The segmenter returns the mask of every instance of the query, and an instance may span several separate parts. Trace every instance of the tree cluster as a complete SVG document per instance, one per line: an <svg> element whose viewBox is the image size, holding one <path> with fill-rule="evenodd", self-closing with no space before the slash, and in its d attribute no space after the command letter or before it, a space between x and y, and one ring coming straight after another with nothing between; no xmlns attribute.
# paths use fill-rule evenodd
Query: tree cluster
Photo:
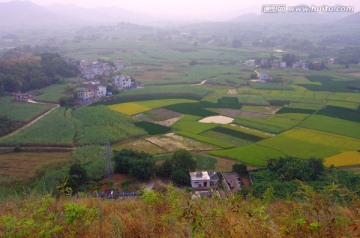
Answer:
<svg viewBox="0 0 360 238"><path fill-rule="evenodd" d="M289 158L272 159L268 161L267 169L275 174L279 180L286 181L292 180L311 181L317 180L324 172L325 170L322 159L311 158L305 162L300 160L289 157Z"/></svg>
<svg viewBox="0 0 360 238"><path fill-rule="evenodd" d="M123 149L119 151L114 150L113 159L115 162L115 172L120 173L129 174L129 175L141 180L146 180L154 176L156 170L155 167L155 162L152 155L144 152L140 152L129 149Z"/></svg>
<svg viewBox="0 0 360 238"><path fill-rule="evenodd" d="M4 60L0 61L0 94L6 92L26 91L40 88L57 83L63 78L68 77L73 77L77 75L78 71L75 65L68 64L61 56L55 53L42 53L41 55L13 60Z"/></svg>
<svg viewBox="0 0 360 238"><path fill-rule="evenodd" d="M165 160L158 169L158 174L163 177L170 177L172 181L178 184L182 185L186 185L190 183L189 172L190 171L195 171L196 169L196 160L192 157L191 153L186 150L182 149L177 151L172 155L171 159Z"/></svg>

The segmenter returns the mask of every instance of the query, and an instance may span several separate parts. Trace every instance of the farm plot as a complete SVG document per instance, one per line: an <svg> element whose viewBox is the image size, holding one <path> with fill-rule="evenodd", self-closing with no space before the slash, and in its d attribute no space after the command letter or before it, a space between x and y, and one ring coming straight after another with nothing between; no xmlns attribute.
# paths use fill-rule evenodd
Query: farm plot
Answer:
<svg viewBox="0 0 360 238"><path fill-rule="evenodd" d="M220 125L213 123L201 123L197 121L201 119L201 117L194 116L190 115L186 115L172 125L172 129L173 128L177 130L186 131L196 134L198 134L207 130L209 130L218 126Z"/></svg>
<svg viewBox="0 0 360 238"><path fill-rule="evenodd" d="M139 122L135 122L135 125L143 129L150 135L154 135L167 133L171 131L171 128L161 125L150 122L145 121L141 121Z"/></svg>
<svg viewBox="0 0 360 238"><path fill-rule="evenodd" d="M318 112L317 111L317 115L321 115L326 116L337 118L351 121L356 122L360 122L360 111L352 110L350 109L333 106L328 106Z"/></svg>
<svg viewBox="0 0 360 238"><path fill-rule="evenodd" d="M340 107L345 108L356 110L358 109L359 105L359 103L354 102L338 101L329 100L328 102L327 100L327 105L330 106Z"/></svg>
<svg viewBox="0 0 360 238"><path fill-rule="evenodd" d="M175 151L179 149L194 150L194 151L205 150L212 150L217 147L215 147L206 143L205 143L195 140L190 139L182 136L176 135L173 133L169 133L169 134L147 138L146 140L151 143L169 152L171 152Z"/></svg>
<svg viewBox="0 0 360 238"><path fill-rule="evenodd" d="M281 107L271 106L243 106L241 110L243 111L247 111L256 112L264 114L273 114L277 112L280 108Z"/></svg>
<svg viewBox="0 0 360 238"><path fill-rule="evenodd" d="M252 95L248 94L248 95L247 95L242 94L238 95L238 100L240 104L247 105L265 105L265 106L269 105L269 103L263 96L257 95Z"/></svg>
<svg viewBox="0 0 360 238"><path fill-rule="evenodd" d="M319 115L312 115L300 124L299 126L311 129L323 131L341 135L357 138L360 138L360 123L346 120L342 119Z"/></svg>
<svg viewBox="0 0 360 238"><path fill-rule="evenodd" d="M258 138L265 139L273 136L273 134L268 133L257 130L250 128L245 127L236 125L234 124L231 124L227 125L222 125L221 128L225 128L249 135L252 135Z"/></svg>
<svg viewBox="0 0 360 238"><path fill-rule="evenodd" d="M240 110L224 108L207 108L207 110L212 111L221 115L228 117L234 118L239 116L241 112Z"/></svg>
<svg viewBox="0 0 360 238"><path fill-rule="evenodd" d="M128 115L133 115L141 113L152 109L152 108L144 106L138 103L134 102L130 102L128 103L124 103L112 105L108 106L109 109Z"/></svg>
<svg viewBox="0 0 360 238"><path fill-rule="evenodd" d="M271 115L257 112L247 111L241 111L239 115L240 117L251 118L256 118L265 119L269 117Z"/></svg>
<svg viewBox="0 0 360 238"><path fill-rule="evenodd" d="M228 143L224 141L219 140L212 137L203 136L198 134L194 134L194 133L187 131L177 131L176 134L199 141L207 143L213 145L217 147L226 148L230 148L234 146L233 144Z"/></svg>
<svg viewBox="0 0 360 238"><path fill-rule="evenodd" d="M184 103L193 103L198 102L194 100L182 99L163 99L161 100L151 100L132 102L122 103L118 104L110 105L108 107L113 110L119 112L129 115L133 115L148 111L152 109L157 108L163 107L175 104Z"/></svg>
<svg viewBox="0 0 360 238"><path fill-rule="evenodd" d="M205 132L200 134L200 136L202 136L210 138L217 138L215 139L232 145L238 147L248 145L254 142L247 140L231 135L227 134L214 130L208 130L210 131L205 131Z"/></svg>
<svg viewBox="0 0 360 238"><path fill-rule="evenodd" d="M311 143L303 140L295 139L281 135L278 135L274 137L257 143L258 144L275 150L280 151L288 156L299 158L306 159L313 157L318 158L324 158L335 154L340 153L340 149L336 147L328 146L320 144Z"/></svg>
<svg viewBox="0 0 360 238"><path fill-rule="evenodd" d="M198 103L179 103L181 104L176 104L164 107L166 109L178 112L179 113L192 115L202 117L206 117L218 115L217 113L204 109L203 106Z"/></svg>
<svg viewBox="0 0 360 238"><path fill-rule="evenodd" d="M66 162L71 160L71 152L21 152L17 153L10 153L0 154L0 177L10 177L15 178L21 180L25 180L30 178L35 175L37 167L41 165L45 165L53 163L57 163Z"/></svg>
<svg viewBox="0 0 360 238"><path fill-rule="evenodd" d="M293 90L293 89L289 84L281 83L250 83L251 87L255 88L253 89L270 90Z"/></svg>
<svg viewBox="0 0 360 238"><path fill-rule="evenodd" d="M134 96L145 95L149 96L154 95L154 96L165 95L176 95L180 94L189 95L194 95L199 97L203 97L208 94L212 92L212 90L208 88L204 87L195 87L184 85L180 87L178 86L161 86L163 87L155 86L151 86L143 88L136 89L130 90L125 90L119 94L121 97L126 96Z"/></svg>
<svg viewBox="0 0 360 238"><path fill-rule="evenodd" d="M283 133L280 135L289 138L305 141L316 144L334 147L343 150L360 150L360 139L329 133L321 131L308 129L304 128L297 128L290 130Z"/></svg>
<svg viewBox="0 0 360 238"><path fill-rule="evenodd" d="M279 133L289 129L297 125L298 124L308 116L307 114L289 113L285 113L287 114L280 114L282 115L277 114L273 115L266 119L251 118L239 117L235 120L235 124L260 130L261 131L263 131L273 133Z"/></svg>
<svg viewBox="0 0 360 238"><path fill-rule="evenodd" d="M62 108L58 108L35 123L17 133L12 136L0 139L0 143L4 144L15 145L19 144L24 145L43 145L50 146L65 145L69 146L73 145L73 140L75 128L72 122L68 120L64 113L66 111Z"/></svg>
<svg viewBox="0 0 360 238"><path fill-rule="evenodd" d="M268 160L274 158L279 158L287 156L281 152L269 148L254 144L246 146L237 148L222 150L212 151L208 153L216 156L220 156L235 159L241 162L251 165L257 166L259 167L266 166Z"/></svg>
<svg viewBox="0 0 360 238"><path fill-rule="evenodd" d="M137 127L132 123L134 122L132 118L125 115L120 114L107 108L103 106L93 106L89 107L84 107L77 109L72 112L72 121L74 122L77 132L75 137L75 141L77 145L97 144L104 144L107 142L113 143L114 142L118 142L126 139L138 137L146 134L142 128Z"/></svg>
<svg viewBox="0 0 360 238"><path fill-rule="evenodd" d="M182 117L182 114L169 110L161 108L157 108L137 115L135 116L137 119L151 122L162 121L174 118L178 118Z"/></svg>
<svg viewBox="0 0 360 238"><path fill-rule="evenodd" d="M11 102L13 101L13 97L8 96L10 97L0 97L0 117L5 116L6 116L11 120L20 121L25 122L30 120L50 109L54 107L54 105L44 104L38 104L19 102Z"/></svg>
<svg viewBox="0 0 360 238"><path fill-rule="evenodd" d="M334 165L336 167L347 166L360 165L360 152L358 151L347 151L342 153L341 153L324 159L324 165L328 167L329 167L332 165Z"/></svg>
<svg viewBox="0 0 360 238"><path fill-rule="evenodd" d="M143 151L154 155L163 154L167 152L166 150L150 142L143 139L140 139L136 140L124 143L119 143L112 146L113 149L117 150L126 149L130 149Z"/></svg>

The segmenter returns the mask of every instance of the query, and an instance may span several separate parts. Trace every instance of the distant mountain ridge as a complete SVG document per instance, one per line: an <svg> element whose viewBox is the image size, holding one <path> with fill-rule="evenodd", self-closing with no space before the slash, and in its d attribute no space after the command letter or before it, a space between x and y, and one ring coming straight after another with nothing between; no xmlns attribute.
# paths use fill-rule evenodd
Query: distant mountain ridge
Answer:
<svg viewBox="0 0 360 238"><path fill-rule="evenodd" d="M128 11L120 8L113 7L89 9L84 8L71 4L55 4L47 6L40 6L29 1L10 1L12 2L0 3L0 26L47 26L55 24L57 25L74 24L79 24L79 25L95 23L104 23L129 22L141 24L145 24L148 22L155 20L151 17L141 13Z"/></svg>
<svg viewBox="0 0 360 238"><path fill-rule="evenodd" d="M360 12L357 12L353 14L344 18L339 21L341 23L351 23L360 24Z"/></svg>

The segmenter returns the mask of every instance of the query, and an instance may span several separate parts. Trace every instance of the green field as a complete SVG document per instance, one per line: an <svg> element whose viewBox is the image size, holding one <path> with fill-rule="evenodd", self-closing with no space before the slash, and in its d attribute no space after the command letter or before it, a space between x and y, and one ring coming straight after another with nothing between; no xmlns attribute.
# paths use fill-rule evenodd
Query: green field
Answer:
<svg viewBox="0 0 360 238"><path fill-rule="evenodd" d="M171 128L164 126L149 122L143 121L139 122L135 122L135 124L136 126L141 128L145 130L149 135L154 135L163 134L171 131Z"/></svg>
<svg viewBox="0 0 360 238"><path fill-rule="evenodd" d="M278 151L274 150L270 148L265 147L255 144L254 144L246 146L232 149L212 151L208 153L216 156L220 156L230 158L232 158L244 163L251 165L258 166L266 166L268 160L274 158L286 157L286 155Z"/></svg>
<svg viewBox="0 0 360 238"><path fill-rule="evenodd" d="M134 125L133 120L129 117L110 110L103 106L97 106L95 107L83 107L72 110L70 109L66 111L62 108L57 109L35 123L12 136L0 139L0 143L16 145L18 144L35 145L45 145L49 146L64 145L70 146L74 145L103 144L107 142L116 142L135 137L141 136L146 134L144 130Z"/></svg>
<svg viewBox="0 0 360 238"><path fill-rule="evenodd" d="M236 118L235 123L234 121L235 124L256 129L262 131L273 133L277 134L289 129L297 125L308 116L307 114L293 113L286 113L282 114L279 114L273 115L269 117L266 119L250 118L240 117Z"/></svg>
<svg viewBox="0 0 360 238"><path fill-rule="evenodd" d="M326 116L318 115L312 115L307 119L300 124L301 127L323 131L341 135L357 138L360 138L360 123L341 119Z"/></svg>
<svg viewBox="0 0 360 238"><path fill-rule="evenodd" d="M193 139L210 144L223 148L229 148L233 147L233 144L230 144L226 142L218 140L217 139L204 136L192 133L193 132L183 131L177 131L176 134Z"/></svg>
<svg viewBox="0 0 360 238"><path fill-rule="evenodd" d="M190 132L194 134L198 134L203 132L207 130L209 130L218 126L218 124L212 123L201 123L197 121L201 119L201 117L194 116L190 115L186 115L172 125L172 128L182 131L186 131Z"/></svg>
<svg viewBox="0 0 360 238"><path fill-rule="evenodd" d="M10 120L23 121L28 121L32 119L42 113L54 107L56 105L41 104L37 104L21 102L12 102L14 98L9 96L5 97L0 97L0 117L5 116L7 116Z"/></svg>
<svg viewBox="0 0 360 238"><path fill-rule="evenodd" d="M288 156L299 158L306 159L313 157L318 158L324 158L341 152L337 147L328 146L320 144L317 144L302 140L296 139L281 135L278 135L274 137L257 143L259 145L267 147L275 150L280 151Z"/></svg>
<svg viewBox="0 0 360 238"><path fill-rule="evenodd" d="M323 145L337 148L341 150L360 150L360 139L353 138L325 132L303 128L296 128L285 132L280 135L284 137L295 139L304 141L320 145Z"/></svg>
<svg viewBox="0 0 360 238"><path fill-rule="evenodd" d="M200 134L202 136L204 136L210 138L216 138L216 140L222 141L226 143L231 144L236 147L238 147L248 145L253 143L252 141L248 140L238 137L224 133L214 130L217 129L216 127L215 129L206 131Z"/></svg>
<svg viewBox="0 0 360 238"><path fill-rule="evenodd" d="M199 103L182 103L178 104L170 105L163 108L174 111L180 113L184 114L188 114L201 117L207 117L211 116L218 115L217 113L204 109L202 105Z"/></svg>
<svg viewBox="0 0 360 238"><path fill-rule="evenodd" d="M96 106L92 107L85 107L79 108L73 111L72 110L71 119L74 123L76 128L76 134L74 138L76 145L99 144L104 144L108 142L112 143L117 142L131 138L138 137L146 134L142 128L137 127L133 124L134 120L131 118L113 111L104 106Z"/></svg>
<svg viewBox="0 0 360 238"><path fill-rule="evenodd" d="M140 101L123 103L110 105L108 107L113 110L119 112L129 115L133 115L148 111L155 108L159 108L164 107L175 104L188 103L195 103L198 101L186 99L161 99L159 100L152 100Z"/></svg>
<svg viewBox="0 0 360 238"><path fill-rule="evenodd" d="M62 108L59 108L44 117L35 123L12 136L0 139L0 143L7 144L18 145L16 144L27 145L46 145L50 146L63 145L73 145L73 140L75 128L73 123L67 119L64 113L66 111Z"/></svg>

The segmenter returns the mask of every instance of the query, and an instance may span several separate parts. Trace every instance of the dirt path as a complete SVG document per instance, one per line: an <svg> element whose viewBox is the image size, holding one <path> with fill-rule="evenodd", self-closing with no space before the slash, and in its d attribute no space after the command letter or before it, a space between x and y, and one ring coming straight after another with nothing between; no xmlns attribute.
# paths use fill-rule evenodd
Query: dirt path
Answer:
<svg viewBox="0 0 360 238"><path fill-rule="evenodd" d="M193 84L190 86L199 86L204 85L207 81L208 80L203 80L203 81L197 84Z"/></svg>
<svg viewBox="0 0 360 238"><path fill-rule="evenodd" d="M22 130L30 126L39 120L53 111L60 107L60 105L56 104L52 104L48 103L51 105L56 105L55 107L43 114L39 116L27 124L11 133L3 137L4 138L6 138L12 136L16 134ZM38 102L33 101L36 103Z"/></svg>

